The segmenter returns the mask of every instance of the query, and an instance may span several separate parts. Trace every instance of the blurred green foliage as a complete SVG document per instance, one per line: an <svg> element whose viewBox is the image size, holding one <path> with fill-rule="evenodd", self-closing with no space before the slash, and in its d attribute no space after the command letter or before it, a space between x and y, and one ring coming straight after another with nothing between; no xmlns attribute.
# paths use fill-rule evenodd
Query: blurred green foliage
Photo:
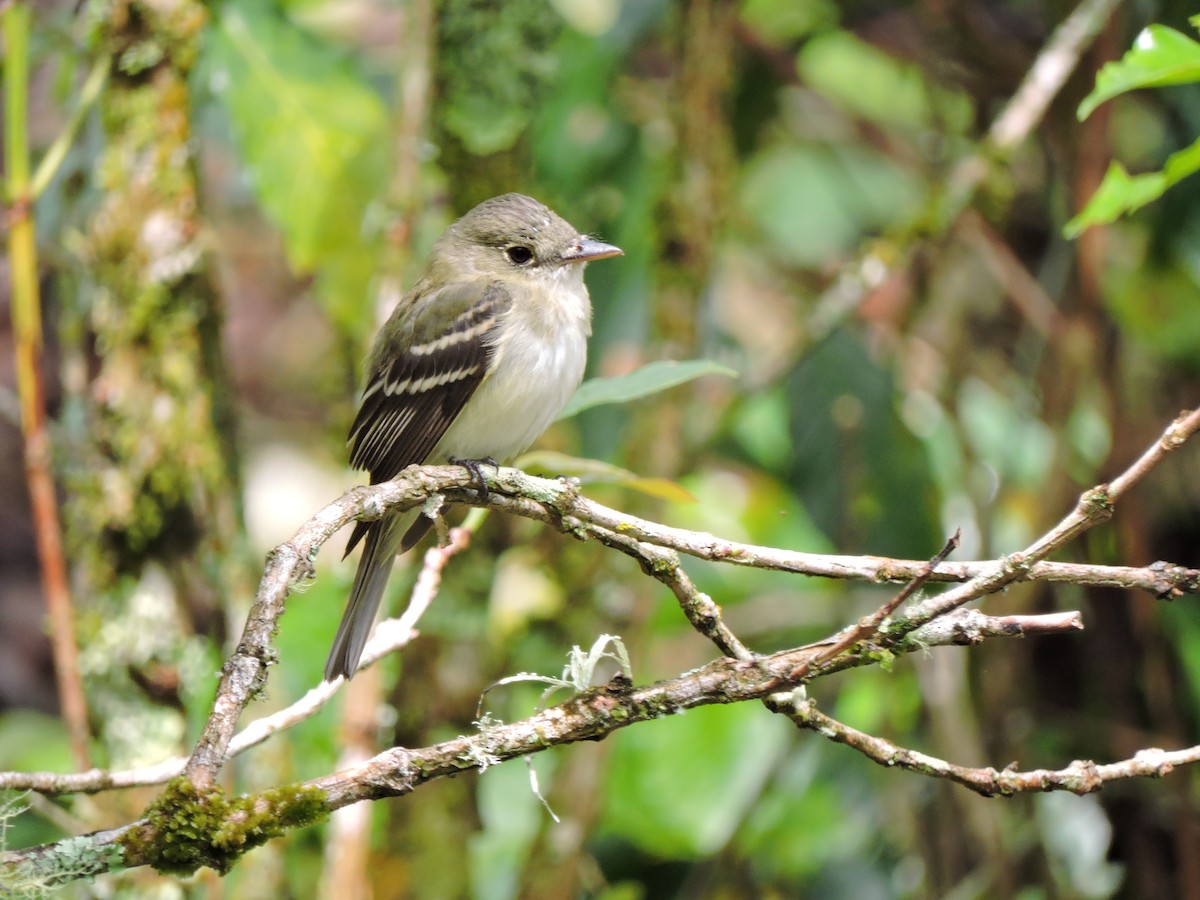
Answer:
<svg viewBox="0 0 1200 900"><path fill-rule="evenodd" d="M234 130L246 172L260 203L282 234L289 262L298 273L318 272L319 295L338 328L364 338L363 301L377 267L380 250L378 229L367 212L386 186L388 155L388 114L380 96L345 53L296 26L265 4L222 4L217 10L206 40L198 78L224 106Z"/></svg>
<svg viewBox="0 0 1200 900"><path fill-rule="evenodd" d="M528 127L556 72L558 60L553 50L554 41L564 28L562 19L547 0L519 0L498 5L487 0L444 0L439 4L438 45L443 63L439 67L439 94L444 107L438 117L440 126L457 139L470 154L484 156L511 148Z"/></svg>
<svg viewBox="0 0 1200 900"><path fill-rule="evenodd" d="M749 809L762 794L767 780L791 743L791 729L784 722L765 716L752 704L697 709L623 733L615 739L600 822L601 835L616 836L652 856L675 859L700 859L710 856L728 844Z"/></svg>

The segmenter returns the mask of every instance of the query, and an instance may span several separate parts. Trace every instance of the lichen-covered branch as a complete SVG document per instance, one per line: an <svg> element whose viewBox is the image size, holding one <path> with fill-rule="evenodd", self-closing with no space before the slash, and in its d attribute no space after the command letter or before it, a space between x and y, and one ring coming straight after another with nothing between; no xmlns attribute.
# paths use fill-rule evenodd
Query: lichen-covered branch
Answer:
<svg viewBox="0 0 1200 900"><path fill-rule="evenodd" d="M72 853L94 861L87 874L149 864L163 871L185 874L205 865L226 872L244 852L292 828L320 821L331 811L356 802L406 794L431 781L496 764L564 744L601 739L622 728L700 706L765 699L785 677L827 649L825 641L751 660L720 658L699 669L649 686L634 687L621 677L518 722L485 727L479 731L421 749L391 748L363 763L299 785L288 785L246 796L229 797L213 784L199 789L185 777L173 779L140 820L120 828L73 838ZM917 631L896 652L919 652L936 645L970 643L993 637L1072 630L1077 624L1059 614L994 620L966 609L945 618L961 618L960 624ZM14 878L27 867L48 867L58 863L62 842L0 854L0 874ZM845 654L821 670L820 675L879 661L868 651Z"/></svg>
<svg viewBox="0 0 1200 900"><path fill-rule="evenodd" d="M1098 764L1090 760L1076 760L1059 770L1038 769L1021 771L1015 762L999 770L992 767L975 768L958 765L893 743L885 739L857 730L826 715L818 710L812 700L794 691L776 695L767 701L769 708L788 717L798 725L830 740L851 747L882 766L901 769L952 781L984 796L1008 796L1020 793L1067 791L1080 795L1100 790L1107 782L1137 777L1163 777L1178 766L1200 762L1200 745L1173 751L1151 748L1140 750L1131 758L1108 764Z"/></svg>

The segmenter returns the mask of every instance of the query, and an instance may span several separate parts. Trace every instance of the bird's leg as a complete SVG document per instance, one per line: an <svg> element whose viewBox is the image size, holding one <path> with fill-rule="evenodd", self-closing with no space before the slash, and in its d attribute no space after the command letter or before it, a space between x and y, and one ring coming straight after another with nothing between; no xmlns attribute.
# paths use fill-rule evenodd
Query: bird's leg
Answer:
<svg viewBox="0 0 1200 900"><path fill-rule="evenodd" d="M448 461L453 465L462 466L471 476L483 500L488 501L490 494L489 489L482 471L483 465L491 465L498 473L499 463L493 458L489 456L476 459L463 459L452 456Z"/></svg>

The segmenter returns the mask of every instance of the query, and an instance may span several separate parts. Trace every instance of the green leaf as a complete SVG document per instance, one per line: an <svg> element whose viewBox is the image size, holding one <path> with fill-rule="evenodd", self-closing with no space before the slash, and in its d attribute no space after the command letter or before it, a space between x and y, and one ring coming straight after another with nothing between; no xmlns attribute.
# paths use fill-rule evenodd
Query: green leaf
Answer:
<svg viewBox="0 0 1200 900"><path fill-rule="evenodd" d="M934 126L956 133L966 133L971 124L972 106L966 95L948 90L940 80L928 77L920 66L903 62L894 54L889 54L847 31L835 28L820 31L804 41L797 58L797 66L804 84L834 103L868 120L904 129L922 131ZM791 2L785 6L802 9L811 5Z"/></svg>
<svg viewBox="0 0 1200 900"><path fill-rule="evenodd" d="M762 793L793 738L777 717L766 716L751 704L697 708L626 730L614 744L609 763L609 778L604 794L602 830L632 843L646 852L672 860L709 857L726 845L747 812Z"/></svg>
<svg viewBox="0 0 1200 900"><path fill-rule="evenodd" d="M631 471L596 459L581 458L552 451L536 451L522 455L516 462L517 467L527 471L531 469L579 478L583 483L608 483L635 490L653 497L679 503L694 503L697 499L683 486L667 479L642 477Z"/></svg>
<svg viewBox="0 0 1200 900"><path fill-rule="evenodd" d="M1189 147L1172 154L1161 171L1132 176L1119 162L1112 162L1101 184L1084 209L1064 225L1064 234L1069 238L1073 238L1092 225L1110 223L1122 215L1136 210L1157 199L1171 186L1200 169L1200 138Z"/></svg>
<svg viewBox="0 0 1200 900"><path fill-rule="evenodd" d="M1150 25L1139 34L1133 46L1120 60L1106 64L1098 74L1095 88L1080 104L1076 115L1082 121L1102 103L1118 95L1135 89L1188 83L1200 81L1200 44L1180 32L1162 25Z"/></svg>
<svg viewBox="0 0 1200 900"><path fill-rule="evenodd" d="M383 102L346 56L283 18L253 4L224 4L205 45L202 72L228 113L258 200L282 233L289 262L300 274L316 270L322 278L323 297L331 313L342 325L361 318L362 303L373 267L374 249L363 235L362 224L367 207L384 189L386 176L387 116Z"/></svg>
<svg viewBox="0 0 1200 900"><path fill-rule="evenodd" d="M582 384L560 414L559 419L569 418L584 410L600 405L624 403L660 392L706 375L719 375L736 378L737 374L734 370L709 360L693 360L689 361L659 361L650 363L628 374L609 378L593 378Z"/></svg>
<svg viewBox="0 0 1200 900"><path fill-rule="evenodd" d="M744 168L737 192L741 212L762 236L764 251L789 266L820 267L858 247L867 235L890 229L918 214L927 188L914 174L879 152L854 145L786 144L781 142L753 155Z"/></svg>

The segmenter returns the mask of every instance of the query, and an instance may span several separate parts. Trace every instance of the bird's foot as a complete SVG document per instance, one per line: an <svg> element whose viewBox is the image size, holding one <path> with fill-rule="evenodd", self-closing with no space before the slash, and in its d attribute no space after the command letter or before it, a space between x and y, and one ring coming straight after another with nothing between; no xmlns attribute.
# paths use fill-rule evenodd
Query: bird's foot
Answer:
<svg viewBox="0 0 1200 900"><path fill-rule="evenodd" d="M449 460L451 464L462 466L471 476L476 487L485 502L489 499L490 493L487 483L482 471L483 465L488 465L498 471L499 463L493 458L489 456L477 459L464 459L453 457Z"/></svg>

